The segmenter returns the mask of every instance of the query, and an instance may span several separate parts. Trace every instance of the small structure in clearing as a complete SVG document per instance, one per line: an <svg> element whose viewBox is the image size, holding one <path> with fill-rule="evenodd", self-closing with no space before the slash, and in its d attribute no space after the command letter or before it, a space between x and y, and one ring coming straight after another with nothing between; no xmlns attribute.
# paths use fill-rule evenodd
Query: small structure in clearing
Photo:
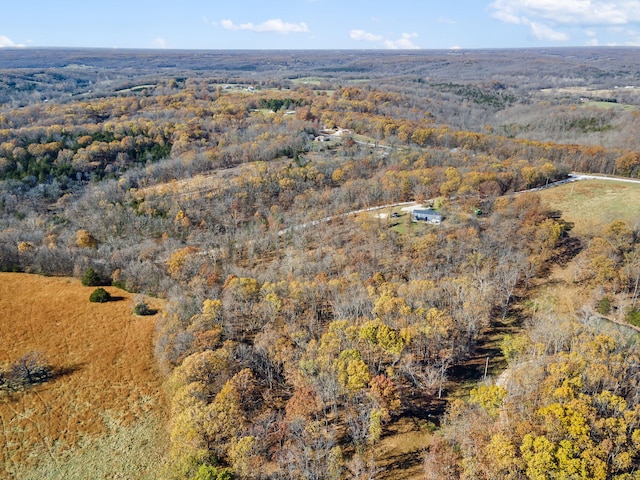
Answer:
<svg viewBox="0 0 640 480"><path fill-rule="evenodd" d="M421 221L433 224L440 224L444 216L432 209L413 209L411 213L412 213L412 221L416 222Z"/></svg>

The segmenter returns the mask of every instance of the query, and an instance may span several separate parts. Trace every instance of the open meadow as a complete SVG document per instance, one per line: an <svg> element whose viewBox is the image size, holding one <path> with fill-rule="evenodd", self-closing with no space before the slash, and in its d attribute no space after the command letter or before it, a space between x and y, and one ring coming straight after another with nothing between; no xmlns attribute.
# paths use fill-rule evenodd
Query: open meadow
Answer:
<svg viewBox="0 0 640 480"><path fill-rule="evenodd" d="M154 478L163 458L164 430L161 419L165 408L161 392L161 377L153 358L153 342L156 316L133 316L133 294L107 286L114 300L107 303L89 303L89 295L94 287L83 287L79 280L2 272L0 279L0 329L3 341L0 364L10 364L27 352L38 351L51 363L55 374L49 381L20 391L0 393L0 475L4 478L112 478L116 471L124 478Z"/></svg>
<svg viewBox="0 0 640 480"><path fill-rule="evenodd" d="M640 184L602 180L588 180L575 182L544 190L540 194L545 205L552 209L560 212L563 219L572 224L571 236L589 236L616 220L622 220L631 228L637 228L640 223Z"/></svg>

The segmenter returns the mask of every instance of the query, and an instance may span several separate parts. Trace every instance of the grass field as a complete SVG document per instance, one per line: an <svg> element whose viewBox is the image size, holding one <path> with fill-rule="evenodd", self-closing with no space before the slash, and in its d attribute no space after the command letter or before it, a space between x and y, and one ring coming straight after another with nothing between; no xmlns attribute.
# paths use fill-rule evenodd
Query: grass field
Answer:
<svg viewBox="0 0 640 480"><path fill-rule="evenodd" d="M640 228L640 184L626 183L604 180L583 180L541 191L540 194L545 205L550 208L559 211L564 219L573 224L571 236L588 236L593 232L597 232L603 227L616 220L622 220L631 228Z"/></svg>
<svg viewBox="0 0 640 480"><path fill-rule="evenodd" d="M323 79L319 77L300 77L302 78L297 78L291 79L291 83L295 85L303 84L303 85L307 84L312 85L318 85L322 83Z"/></svg>
<svg viewBox="0 0 640 480"><path fill-rule="evenodd" d="M77 279L51 278L24 274L0 273L0 328L3 344L0 354L0 363L9 364L27 352L40 351L60 374L48 382L23 391L0 395L0 478L156 478L163 459L166 436L162 420L165 410L161 389L162 378L156 368L152 352L156 318L133 316L133 295L118 289L106 287L116 300L105 304L89 303L89 296L94 287L83 287ZM154 301L149 304L154 308L163 307Z"/></svg>
<svg viewBox="0 0 640 480"><path fill-rule="evenodd" d="M634 110L638 107L632 105L615 103L614 102L598 101L586 101L582 103L581 102L581 106L586 107L591 107L607 109L616 108L627 110Z"/></svg>

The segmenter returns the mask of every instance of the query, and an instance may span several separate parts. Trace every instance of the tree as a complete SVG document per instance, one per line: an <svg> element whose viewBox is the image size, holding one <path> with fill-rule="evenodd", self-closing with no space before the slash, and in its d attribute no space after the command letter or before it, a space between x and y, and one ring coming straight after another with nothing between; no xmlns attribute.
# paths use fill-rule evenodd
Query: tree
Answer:
<svg viewBox="0 0 640 480"><path fill-rule="evenodd" d="M187 268L190 266L188 262L199 250L197 247L187 246L172 253L169 259L166 263L168 273L174 278L180 280L184 280L192 277L194 272Z"/></svg>
<svg viewBox="0 0 640 480"><path fill-rule="evenodd" d="M368 366L362 359L359 351L354 349L348 349L341 352L335 364L336 366L338 379L341 385L349 392L354 392L367 386L370 379L370 375Z"/></svg>
<svg viewBox="0 0 640 480"><path fill-rule="evenodd" d="M391 328L379 320L374 320L366 323L360 327L359 334L359 338L364 341L366 350L371 351L371 358L370 362L378 372L381 371L383 362L387 361L391 364L395 364L399 359L407 343L405 338L396 330Z"/></svg>
<svg viewBox="0 0 640 480"><path fill-rule="evenodd" d="M298 388L296 388L293 394L287 402L285 407L286 417L290 422L300 417L308 421L314 418L320 410L318 395L314 387L303 385Z"/></svg>
<svg viewBox="0 0 640 480"><path fill-rule="evenodd" d="M99 274L92 268L90 267L86 269L84 274L81 280L82 285L87 286L97 286L104 285L105 283Z"/></svg>
<svg viewBox="0 0 640 480"><path fill-rule="evenodd" d="M494 417L498 414L500 407L501 407L508 392L505 388L497 385L491 386L482 385L478 388L471 389L469 402L477 404L487 412L490 416Z"/></svg>
<svg viewBox="0 0 640 480"><path fill-rule="evenodd" d="M205 414L206 422L204 426L209 451L219 458L225 458L228 450L237 437L241 436L246 420L244 413L241 407L241 395L233 381L229 380L222 388L213 401L206 407Z"/></svg>
<svg viewBox="0 0 640 480"><path fill-rule="evenodd" d="M245 479L258 478L256 465L252 465L252 451L254 448L256 440L253 436L244 436L232 442L228 450L228 456L234 472L240 478Z"/></svg>
<svg viewBox="0 0 640 480"><path fill-rule="evenodd" d="M628 176L632 176L637 170L638 166L640 166L640 154L637 152L626 152L617 159L615 163L617 170L623 175Z"/></svg>
<svg viewBox="0 0 640 480"><path fill-rule="evenodd" d="M520 478L520 462L516 447L508 436L502 433L497 433L492 435L482 454L484 460L482 464L486 478L498 480L515 480Z"/></svg>
<svg viewBox="0 0 640 480"><path fill-rule="evenodd" d="M229 468L220 468L208 465L201 465L196 474L191 480L233 480L234 478L233 470Z"/></svg>
<svg viewBox="0 0 640 480"><path fill-rule="evenodd" d="M390 413L392 413L400 409L401 405L401 399L397 388L393 381L385 375L381 374L372 378L370 382L370 393L380 407Z"/></svg>
<svg viewBox="0 0 640 480"><path fill-rule="evenodd" d="M441 434L436 433L432 436L430 444L425 454L423 464L424 468L425 480L457 480L462 478L462 472L460 466L460 459L453 446L446 441Z"/></svg>
<svg viewBox="0 0 640 480"><path fill-rule="evenodd" d="M53 372L51 367L45 357L41 352L33 351L27 353L14 362L11 367L8 378L10 383L28 385L42 382L47 380L52 377Z"/></svg>
<svg viewBox="0 0 640 480"><path fill-rule="evenodd" d="M82 229L77 231L76 241L76 245L82 248L96 248L98 243L96 238L90 233L86 230Z"/></svg>

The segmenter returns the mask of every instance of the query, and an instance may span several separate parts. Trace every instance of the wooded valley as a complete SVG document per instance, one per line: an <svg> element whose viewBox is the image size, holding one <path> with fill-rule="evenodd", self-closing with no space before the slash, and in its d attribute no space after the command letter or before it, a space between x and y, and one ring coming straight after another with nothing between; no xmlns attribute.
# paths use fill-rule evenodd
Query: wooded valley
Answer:
<svg viewBox="0 0 640 480"><path fill-rule="evenodd" d="M90 268L99 283L166 301L154 336L154 361L164 374L170 444L157 477L181 479L341 479L345 478L504 479L585 478L627 480L640 476L640 354L637 343L640 320L640 209L625 211L601 224L570 222L542 187L568 178L571 171L640 179L640 69L637 48L379 52L129 51L0 49L0 271L83 278ZM385 446L400 422L409 422L420 441L388 462ZM443 216L440 224L412 221L411 206L430 207ZM0 401L9 401L21 392L0 392ZM18 358L0 358L9 366Z"/></svg>

